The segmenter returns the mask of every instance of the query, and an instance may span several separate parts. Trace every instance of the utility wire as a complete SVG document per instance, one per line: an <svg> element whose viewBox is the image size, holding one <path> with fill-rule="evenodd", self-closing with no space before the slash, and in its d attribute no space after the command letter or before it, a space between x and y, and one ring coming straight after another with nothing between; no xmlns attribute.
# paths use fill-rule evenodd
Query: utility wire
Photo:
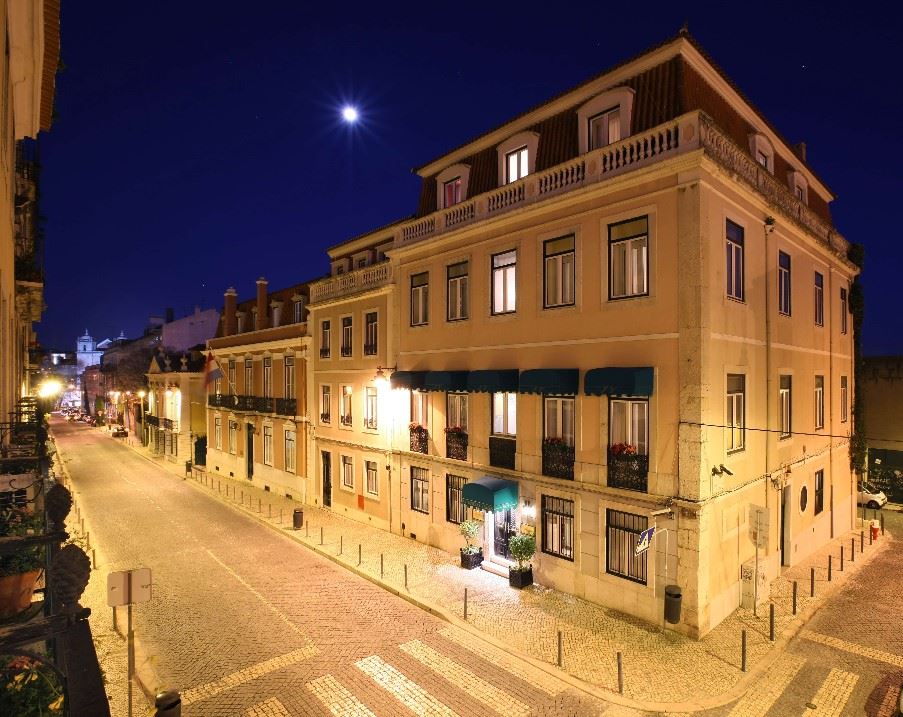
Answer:
<svg viewBox="0 0 903 717"><path fill-rule="evenodd" d="M775 433L789 437L794 436L807 436L850 439L852 436L837 434L830 434L822 432L815 433L798 431L794 430L786 434L777 429L758 428L745 426L741 430L771 433ZM682 420L679 423L687 425L737 430L738 426L731 426L718 424L702 423ZM867 436L865 441L880 441L898 443L903 443L903 439L883 438Z"/></svg>

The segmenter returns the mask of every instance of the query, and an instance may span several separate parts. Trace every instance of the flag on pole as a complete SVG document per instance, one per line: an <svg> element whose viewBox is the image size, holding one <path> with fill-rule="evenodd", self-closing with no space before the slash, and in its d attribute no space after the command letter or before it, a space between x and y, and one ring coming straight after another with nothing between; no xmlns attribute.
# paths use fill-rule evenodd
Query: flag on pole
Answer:
<svg viewBox="0 0 903 717"><path fill-rule="evenodd" d="M205 388L214 381L223 378L223 373L217 362L213 357L212 352L208 352L205 362L204 369L204 384Z"/></svg>

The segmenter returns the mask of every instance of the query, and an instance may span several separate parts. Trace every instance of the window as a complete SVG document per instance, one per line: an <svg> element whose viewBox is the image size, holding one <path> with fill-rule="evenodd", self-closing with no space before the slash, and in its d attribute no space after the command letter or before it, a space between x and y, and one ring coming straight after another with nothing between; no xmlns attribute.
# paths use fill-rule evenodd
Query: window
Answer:
<svg viewBox="0 0 903 717"><path fill-rule="evenodd" d="M571 236L545 241L543 245L544 251L544 308L570 305L575 304L575 237Z"/></svg>
<svg viewBox="0 0 903 717"><path fill-rule="evenodd" d="M243 333L245 329L245 319L246 317L244 312L236 312L236 333Z"/></svg>
<svg viewBox="0 0 903 717"><path fill-rule="evenodd" d="M755 161L770 173L774 173L774 151L770 140L762 134L758 133L749 134L750 152Z"/></svg>
<svg viewBox="0 0 903 717"><path fill-rule="evenodd" d="M429 513L429 477L428 470L424 468L411 466L411 506L412 510L423 513Z"/></svg>
<svg viewBox="0 0 903 717"><path fill-rule="evenodd" d="M468 433L468 394L464 393L449 393L447 396L447 405L446 424L447 428L460 428L464 433Z"/></svg>
<svg viewBox="0 0 903 717"><path fill-rule="evenodd" d="M467 478L450 474L446 474L446 520L451 523L458 524L462 523L465 519L465 506L463 503L463 488Z"/></svg>
<svg viewBox="0 0 903 717"><path fill-rule="evenodd" d="M609 446L623 445L635 447L637 455L648 455L648 401L644 400L616 399L610 400Z"/></svg>
<svg viewBox="0 0 903 717"><path fill-rule="evenodd" d="M493 394L492 399L493 418L492 427L492 433L495 435L516 437L516 414L517 394L512 392L499 392Z"/></svg>
<svg viewBox="0 0 903 717"><path fill-rule="evenodd" d="M505 182L510 183L514 182L524 177L529 173L528 152L527 146L523 146L505 154L506 175Z"/></svg>
<svg viewBox="0 0 903 717"><path fill-rule="evenodd" d="M320 343L320 358L329 358L330 354L331 333L330 320L324 320L321 322Z"/></svg>
<svg viewBox="0 0 903 717"><path fill-rule="evenodd" d="M574 429L575 399L570 397L544 397L544 439L559 439L569 446L574 446Z"/></svg>
<svg viewBox="0 0 903 717"><path fill-rule="evenodd" d="M263 393L264 397L269 398L273 396L272 358L266 356L263 360Z"/></svg>
<svg viewBox="0 0 903 717"><path fill-rule="evenodd" d="M727 383L726 425L728 429L727 444L727 452L743 450L745 438L745 376L741 374L727 374Z"/></svg>
<svg viewBox="0 0 903 717"><path fill-rule="evenodd" d="M616 106L589 118L589 146L591 150L599 148L618 141L621 139L620 113L620 107Z"/></svg>
<svg viewBox="0 0 903 717"><path fill-rule="evenodd" d="M342 475L342 487L354 490L354 482L353 461L350 456L341 455Z"/></svg>
<svg viewBox="0 0 903 717"><path fill-rule="evenodd" d="M214 445L217 450L222 450L222 418L219 416L215 416L214 421Z"/></svg>
<svg viewBox="0 0 903 717"><path fill-rule="evenodd" d="M238 425L236 421L230 420L228 425L229 431L229 452L233 454L237 453L238 441Z"/></svg>
<svg viewBox="0 0 903 717"><path fill-rule="evenodd" d="M377 429L377 388L369 386L365 388L365 413L364 420L365 428L374 430Z"/></svg>
<svg viewBox="0 0 903 717"><path fill-rule="evenodd" d="M609 225L610 261L610 275L609 298L621 298L648 294L648 218L644 216L615 224Z"/></svg>
<svg viewBox="0 0 903 717"><path fill-rule="evenodd" d="M331 419L331 387L328 385L321 385L321 413L320 417L322 423L329 423Z"/></svg>
<svg viewBox="0 0 903 717"><path fill-rule="evenodd" d="M352 345L353 337L352 317L342 317L341 322L342 331L340 353L342 357L348 357L352 356Z"/></svg>
<svg viewBox="0 0 903 717"><path fill-rule="evenodd" d="M847 334L848 328L848 292L847 288L843 287L840 290L840 318L841 334Z"/></svg>
<svg viewBox="0 0 903 717"><path fill-rule="evenodd" d="M786 438L791 435L792 401L792 377L789 375L779 375L779 386L780 434L780 438Z"/></svg>
<svg viewBox="0 0 903 717"><path fill-rule="evenodd" d="M815 472L814 510L814 514L817 515L823 511L824 503L824 470L819 470Z"/></svg>
<svg viewBox="0 0 903 717"><path fill-rule="evenodd" d="M415 391L411 391L411 422L428 429L429 421L429 395L427 392Z"/></svg>
<svg viewBox="0 0 903 717"><path fill-rule="evenodd" d="M824 428L824 376L815 376L815 393L814 397L815 405L815 428L816 430Z"/></svg>
<svg viewBox="0 0 903 717"><path fill-rule="evenodd" d="M801 487L800 494L800 513L805 512L806 508L808 504L808 489L805 485Z"/></svg>
<svg viewBox="0 0 903 717"><path fill-rule="evenodd" d="M217 377L214 381L214 393L217 395L221 395L222 391L222 379Z"/></svg>
<svg viewBox="0 0 903 717"><path fill-rule="evenodd" d="M848 393L848 376L840 376L840 422L847 422L848 418L848 408L849 404Z"/></svg>
<svg viewBox="0 0 903 717"><path fill-rule="evenodd" d="M244 364L244 394L249 396L254 394L253 377L253 359L245 359Z"/></svg>
<svg viewBox="0 0 903 717"><path fill-rule="evenodd" d="M468 262L465 261L448 266L447 271L447 321L454 321L468 318Z"/></svg>
<svg viewBox="0 0 903 717"><path fill-rule="evenodd" d="M500 314L514 312L516 308L516 264L517 254L515 249L492 256L492 314Z"/></svg>
<svg viewBox="0 0 903 717"><path fill-rule="evenodd" d="M272 323L272 327L278 327L280 324L280 320L282 312L282 302L274 302L271 306Z"/></svg>
<svg viewBox="0 0 903 717"><path fill-rule="evenodd" d="M742 227L727 219L726 226L726 293L729 298L744 301L744 231Z"/></svg>
<svg viewBox="0 0 903 717"><path fill-rule="evenodd" d="M779 313L786 315L791 315L791 259L789 255L783 252L779 252L778 271L778 307Z"/></svg>
<svg viewBox="0 0 903 717"><path fill-rule="evenodd" d="M545 553L573 561L574 511L574 501L548 496L542 496L541 518L543 527L542 544L542 549Z"/></svg>
<svg viewBox="0 0 903 717"><path fill-rule="evenodd" d="M272 466L273 464L273 430L272 426L263 426L263 461L265 465Z"/></svg>
<svg viewBox="0 0 903 717"><path fill-rule="evenodd" d="M352 387L348 385L343 385L341 391L340 422L342 426L352 426Z"/></svg>
<svg viewBox="0 0 903 717"><path fill-rule="evenodd" d="M411 326L428 325L428 273L424 272L411 276Z"/></svg>
<svg viewBox="0 0 903 717"><path fill-rule="evenodd" d="M377 312L367 312L365 315L365 334L363 350L363 354L366 356L376 355L378 347L378 316Z"/></svg>
<svg viewBox="0 0 903 717"><path fill-rule="evenodd" d="M460 175L443 183L443 190L444 202L443 207L447 208L456 205L462 201L462 181Z"/></svg>
<svg viewBox="0 0 903 717"><path fill-rule="evenodd" d="M758 149L756 157L757 162L763 167L767 169L768 168L769 156L764 152Z"/></svg>
<svg viewBox="0 0 903 717"><path fill-rule="evenodd" d="M228 372L229 392L232 393L236 392L236 364L235 360L228 360Z"/></svg>
<svg viewBox="0 0 903 717"><path fill-rule="evenodd" d="M648 517L607 508L606 513L606 572L630 580L643 584L647 583L647 551L636 556L635 547L640 534L648 528Z"/></svg>
<svg viewBox="0 0 903 717"><path fill-rule="evenodd" d="M814 277L814 308L815 324L818 326L824 326L824 276L819 272L815 272Z"/></svg>
<svg viewBox="0 0 903 717"><path fill-rule="evenodd" d="M294 473L296 469L296 456L295 431L284 430L284 457L285 471Z"/></svg>
<svg viewBox="0 0 903 717"><path fill-rule="evenodd" d="M292 399L296 397L295 390L295 374L294 357L290 356L284 356L284 398Z"/></svg>
<svg viewBox="0 0 903 717"><path fill-rule="evenodd" d="M371 495L377 496L379 492L377 467L377 463L374 461L365 461L365 474L366 492Z"/></svg>
<svg viewBox="0 0 903 717"><path fill-rule="evenodd" d="M293 302L293 323L301 323L303 319L303 303L300 299Z"/></svg>

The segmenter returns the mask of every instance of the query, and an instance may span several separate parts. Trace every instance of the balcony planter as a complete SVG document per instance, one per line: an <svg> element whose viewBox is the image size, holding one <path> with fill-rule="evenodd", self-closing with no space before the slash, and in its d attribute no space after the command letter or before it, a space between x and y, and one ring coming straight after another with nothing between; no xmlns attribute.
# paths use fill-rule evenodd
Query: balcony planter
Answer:
<svg viewBox="0 0 903 717"><path fill-rule="evenodd" d="M648 480L648 456L637 454L635 446L624 443L620 443L611 445L608 452L608 471L607 486L643 492L647 492Z"/></svg>
<svg viewBox="0 0 903 717"><path fill-rule="evenodd" d="M35 583L41 570L43 554L42 547L27 547L7 555L0 556L0 618L10 617L28 608L31 602ZM43 518L20 508L9 508L0 513L0 536L6 537L38 535L43 532Z"/></svg>
<svg viewBox="0 0 903 717"><path fill-rule="evenodd" d="M37 579L40 574L40 568L23 572L0 577L0 618L8 618L14 616L28 608L32 601L35 586Z"/></svg>
<svg viewBox="0 0 903 717"><path fill-rule="evenodd" d="M483 555L482 548L473 544L474 539L478 537L482 524L474 520L465 520L459 526L459 530L466 542L466 546L460 549L461 567L469 570L478 567L483 561Z"/></svg>
<svg viewBox="0 0 903 717"><path fill-rule="evenodd" d="M410 434L410 451L428 454L428 445L429 433L427 429L415 423L409 424Z"/></svg>
<svg viewBox="0 0 903 717"><path fill-rule="evenodd" d="M468 457L468 435L461 427L449 427L445 429L446 437L446 456L452 459L466 461Z"/></svg>
<svg viewBox="0 0 903 717"><path fill-rule="evenodd" d="M484 559L482 548L474 547L475 552L466 552L468 548L460 548L460 555L461 567L468 570L474 569L480 566Z"/></svg>
<svg viewBox="0 0 903 717"><path fill-rule="evenodd" d="M532 535L520 534L510 538L509 549L512 556L517 562L517 566L509 568L509 586L519 589L523 589L533 584L532 565L528 563L536 553L536 541Z"/></svg>
<svg viewBox="0 0 903 717"><path fill-rule="evenodd" d="M542 475L570 480L574 480L575 449L559 438L547 438L543 440L542 451Z"/></svg>

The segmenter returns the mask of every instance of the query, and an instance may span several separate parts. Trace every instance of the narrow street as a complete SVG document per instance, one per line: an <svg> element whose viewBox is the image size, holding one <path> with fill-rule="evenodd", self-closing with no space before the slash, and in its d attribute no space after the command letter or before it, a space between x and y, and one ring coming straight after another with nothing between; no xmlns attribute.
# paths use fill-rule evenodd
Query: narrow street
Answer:
<svg viewBox="0 0 903 717"><path fill-rule="evenodd" d="M98 569L92 573L92 581L105 581L110 571L149 566L153 573L153 600L135 608L135 631L163 686L181 690L185 715L264 716L339 714L370 715L428 714L579 715L605 714L605 705L590 699L530 665L511 658L329 562L198 491L94 428L55 420L52 427L82 513L91 524L91 544L98 549ZM110 621L110 613L93 615L92 620ZM631 714L617 707L617 715Z"/></svg>

